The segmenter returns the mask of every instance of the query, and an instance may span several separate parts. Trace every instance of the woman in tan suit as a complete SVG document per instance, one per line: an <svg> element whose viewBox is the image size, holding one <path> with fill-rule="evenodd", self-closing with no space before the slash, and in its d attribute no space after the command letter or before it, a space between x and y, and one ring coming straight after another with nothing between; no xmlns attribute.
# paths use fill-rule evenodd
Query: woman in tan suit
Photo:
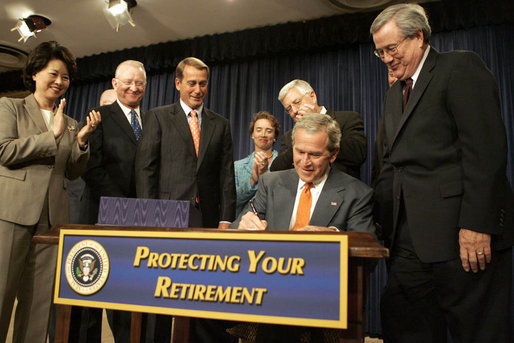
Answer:
<svg viewBox="0 0 514 343"><path fill-rule="evenodd" d="M48 245L35 245L31 243L33 235L46 232L52 225L69 222L68 204L64 176L73 179L79 177L85 169L89 155L87 138L101 120L99 113L91 112L87 119L87 123L80 131L76 121L63 114L65 98L56 106L57 99L65 93L76 70L76 62L70 51L54 42L43 42L30 53L24 72L24 82L32 93L24 99L0 98L0 342L5 341L15 297L18 301L14 324L13 342L45 343L46 339L54 279L57 247Z"/></svg>

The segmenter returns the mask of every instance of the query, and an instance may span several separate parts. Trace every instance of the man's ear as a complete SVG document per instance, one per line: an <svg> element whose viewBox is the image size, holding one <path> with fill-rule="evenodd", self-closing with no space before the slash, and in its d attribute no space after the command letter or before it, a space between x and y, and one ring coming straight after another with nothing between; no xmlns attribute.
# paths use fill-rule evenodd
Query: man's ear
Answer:
<svg viewBox="0 0 514 343"><path fill-rule="evenodd" d="M309 95L312 99L315 104L318 104L317 100L317 96L315 92L313 91L312 90L309 94Z"/></svg>
<svg viewBox="0 0 514 343"><path fill-rule="evenodd" d="M336 148L333 152L332 150L332 154L330 158L330 163L333 163L337 157L338 154L340 150L340 147Z"/></svg>
<svg viewBox="0 0 514 343"><path fill-rule="evenodd" d="M422 30L418 30L415 34L415 36L419 41L421 44L420 48L422 48L424 45L424 39Z"/></svg>

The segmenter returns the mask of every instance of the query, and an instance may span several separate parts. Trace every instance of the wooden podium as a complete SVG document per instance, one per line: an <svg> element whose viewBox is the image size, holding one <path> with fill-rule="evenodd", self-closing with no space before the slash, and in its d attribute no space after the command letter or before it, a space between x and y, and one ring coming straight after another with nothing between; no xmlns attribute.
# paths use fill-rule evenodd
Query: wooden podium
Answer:
<svg viewBox="0 0 514 343"><path fill-rule="evenodd" d="M364 342L365 332L365 305L369 276L375 265L377 259L388 257L388 249L380 245L371 234L365 233L348 232L339 234L348 235L349 249L348 300L348 329L343 330L341 342L351 343L358 342ZM61 229L106 230L157 231L182 231L207 232L218 231L214 229L190 228L165 228L159 227L155 228L143 227L122 227L98 225L62 225L54 227L43 235L36 236L32 239L35 243L54 244L59 244L59 233ZM68 342L71 306L65 305L57 305L57 316L56 343ZM189 331L189 319L182 317L174 317L172 343L188 343ZM132 313L131 342L143 342L145 332L142 323L145 315L141 313ZM235 233L244 231L228 230ZM322 235L334 233L318 233Z"/></svg>

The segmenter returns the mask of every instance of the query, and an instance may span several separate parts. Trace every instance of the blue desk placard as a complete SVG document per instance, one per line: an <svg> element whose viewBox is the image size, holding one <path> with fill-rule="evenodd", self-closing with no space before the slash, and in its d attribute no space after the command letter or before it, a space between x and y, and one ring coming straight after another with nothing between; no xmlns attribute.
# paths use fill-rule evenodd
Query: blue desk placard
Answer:
<svg viewBox="0 0 514 343"><path fill-rule="evenodd" d="M62 304L193 317L344 329L347 325L348 237L344 234L321 235L317 234L229 232L183 232L103 230L67 230L60 231L59 250L54 299L56 304Z"/></svg>

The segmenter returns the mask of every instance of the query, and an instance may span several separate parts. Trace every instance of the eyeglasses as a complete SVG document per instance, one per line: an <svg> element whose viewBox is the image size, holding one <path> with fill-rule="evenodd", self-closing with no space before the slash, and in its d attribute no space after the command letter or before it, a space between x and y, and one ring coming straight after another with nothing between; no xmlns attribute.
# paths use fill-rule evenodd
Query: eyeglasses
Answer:
<svg viewBox="0 0 514 343"><path fill-rule="evenodd" d="M407 37L404 37L404 38L395 44L390 45L386 47L383 49L378 49L374 50L374 55L378 57L379 58L383 59L386 53L391 56L395 55L396 54L401 43L407 39Z"/></svg>
<svg viewBox="0 0 514 343"><path fill-rule="evenodd" d="M141 88L145 86L146 82L144 81L136 81L122 80L117 78L115 78L126 86L130 86L129 87L133 85L138 88Z"/></svg>

